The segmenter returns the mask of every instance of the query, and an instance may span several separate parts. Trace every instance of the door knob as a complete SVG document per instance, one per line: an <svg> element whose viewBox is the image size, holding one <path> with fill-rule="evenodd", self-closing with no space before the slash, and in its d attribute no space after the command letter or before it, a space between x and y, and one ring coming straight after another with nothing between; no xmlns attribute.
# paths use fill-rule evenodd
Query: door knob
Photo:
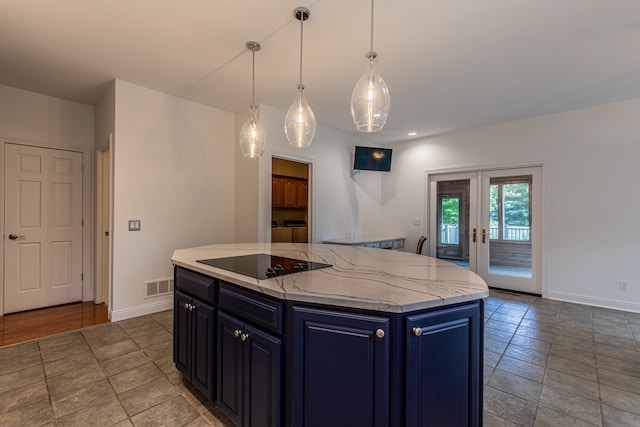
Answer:
<svg viewBox="0 0 640 427"><path fill-rule="evenodd" d="M15 234L10 234L8 237L10 238L8 239L15 240L19 238L24 238L27 236L20 236Z"/></svg>

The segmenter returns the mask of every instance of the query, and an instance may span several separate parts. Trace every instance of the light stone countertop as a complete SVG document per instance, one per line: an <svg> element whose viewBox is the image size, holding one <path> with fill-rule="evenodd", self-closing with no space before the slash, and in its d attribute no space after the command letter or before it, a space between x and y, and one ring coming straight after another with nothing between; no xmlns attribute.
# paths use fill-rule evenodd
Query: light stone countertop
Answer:
<svg viewBox="0 0 640 427"><path fill-rule="evenodd" d="M378 235L368 235L366 236L357 236L349 238L342 238L330 239L323 241L326 243L338 244L347 245L354 245L367 243L371 242L386 241L400 239L404 239L404 236Z"/></svg>
<svg viewBox="0 0 640 427"><path fill-rule="evenodd" d="M483 279L468 270L448 262L425 256L405 252L363 247L326 244L288 243L249 243L245 244L218 244L193 248L179 249L174 252L172 259L173 264L213 277L283 300L297 301L394 313L401 313L481 299L489 296L488 288ZM246 255L261 253L330 264L332 267L286 275L263 280L257 279L197 262L196 260Z"/></svg>

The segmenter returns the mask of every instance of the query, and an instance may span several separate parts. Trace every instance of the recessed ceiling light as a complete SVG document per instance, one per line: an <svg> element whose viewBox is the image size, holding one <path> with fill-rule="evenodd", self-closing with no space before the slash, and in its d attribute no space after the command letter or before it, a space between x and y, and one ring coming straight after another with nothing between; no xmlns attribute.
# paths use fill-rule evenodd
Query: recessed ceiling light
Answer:
<svg viewBox="0 0 640 427"><path fill-rule="evenodd" d="M412 132L414 131L410 132L409 131L408 136L417 136L417 132Z"/></svg>

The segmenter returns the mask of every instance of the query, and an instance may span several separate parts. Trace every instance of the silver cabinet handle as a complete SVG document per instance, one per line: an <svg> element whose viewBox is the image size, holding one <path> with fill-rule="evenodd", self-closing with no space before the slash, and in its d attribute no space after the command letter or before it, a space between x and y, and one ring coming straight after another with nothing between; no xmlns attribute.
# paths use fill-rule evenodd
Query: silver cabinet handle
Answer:
<svg viewBox="0 0 640 427"><path fill-rule="evenodd" d="M381 329L377 329L376 334L376 335L378 338L382 338L386 335L385 334L384 330Z"/></svg>
<svg viewBox="0 0 640 427"><path fill-rule="evenodd" d="M243 342L246 341L249 336L249 334L243 334L245 333L241 334L241 339Z"/></svg>
<svg viewBox="0 0 640 427"><path fill-rule="evenodd" d="M414 327L412 330L412 331L416 337L417 335L418 337L422 335L422 329L418 327Z"/></svg>
<svg viewBox="0 0 640 427"><path fill-rule="evenodd" d="M234 335L235 337L239 337L241 335L241 331L236 329L235 331L234 329Z"/></svg>

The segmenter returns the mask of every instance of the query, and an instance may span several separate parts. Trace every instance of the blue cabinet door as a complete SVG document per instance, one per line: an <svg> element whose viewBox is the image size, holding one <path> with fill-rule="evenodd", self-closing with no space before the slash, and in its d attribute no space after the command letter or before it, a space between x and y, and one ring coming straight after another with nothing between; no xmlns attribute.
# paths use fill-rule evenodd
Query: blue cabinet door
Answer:
<svg viewBox="0 0 640 427"><path fill-rule="evenodd" d="M215 340L214 332L215 328L215 311L213 307L197 299L191 297L179 291L175 291L174 298L174 361L176 368L210 400L215 400L215 369L213 347Z"/></svg>
<svg viewBox="0 0 640 427"><path fill-rule="evenodd" d="M245 358L245 414L246 426L257 427L281 427L281 412L282 344L281 339L273 336L259 329L246 326L245 329L247 338L244 344Z"/></svg>
<svg viewBox="0 0 640 427"><path fill-rule="evenodd" d="M406 362L406 427L429 426L470 427L482 426L482 353L481 338L482 320L480 303L473 304L416 315L408 316L406 320L407 343Z"/></svg>
<svg viewBox="0 0 640 427"><path fill-rule="evenodd" d="M243 323L224 312L220 311L218 315L218 347L217 351L218 363L218 388L217 392L218 400L217 404L220 408L232 421L236 426L243 427L243 416L244 412L243 405L244 358L243 343L240 338L241 333L243 333Z"/></svg>
<svg viewBox="0 0 640 427"><path fill-rule="evenodd" d="M186 377L189 379L191 378L191 325L189 309L188 308L191 304L192 298L179 291L175 291L174 298L174 338L173 359L177 369Z"/></svg>
<svg viewBox="0 0 640 427"><path fill-rule="evenodd" d="M227 313L220 311L218 321L218 406L237 426L266 427L281 427L281 406L282 346L281 339L273 336L257 328L248 325Z"/></svg>
<svg viewBox="0 0 640 427"><path fill-rule="evenodd" d="M215 380L215 361L214 357L215 329L215 316L214 308L207 304L194 298L192 305L191 313L192 319L192 383L210 400L214 401L216 388Z"/></svg>
<svg viewBox="0 0 640 427"><path fill-rule="evenodd" d="M389 418L390 318L303 307L294 307L294 334L293 341L295 355L292 378L292 407L290 425L310 427L317 426L389 426Z"/></svg>

